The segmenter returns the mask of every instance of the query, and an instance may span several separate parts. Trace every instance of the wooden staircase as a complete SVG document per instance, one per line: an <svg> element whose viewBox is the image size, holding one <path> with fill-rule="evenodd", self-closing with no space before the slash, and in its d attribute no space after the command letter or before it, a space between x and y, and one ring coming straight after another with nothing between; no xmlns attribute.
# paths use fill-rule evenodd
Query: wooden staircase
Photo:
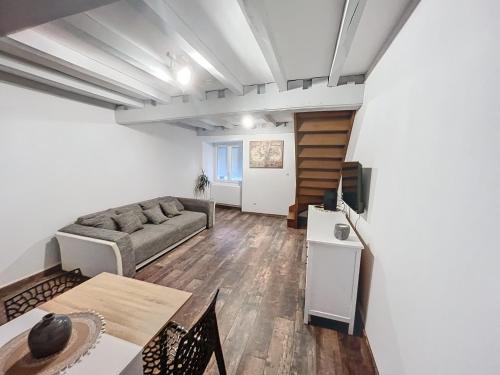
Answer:
<svg viewBox="0 0 500 375"><path fill-rule="evenodd" d="M294 113L295 127L296 157L296 197L295 204L289 207L289 211L287 223L289 227L297 228L299 223L298 217L301 212L306 210L308 205L321 203L326 190L339 188L340 172L345 156L351 132L355 111L337 111L333 112L318 112Z"/></svg>

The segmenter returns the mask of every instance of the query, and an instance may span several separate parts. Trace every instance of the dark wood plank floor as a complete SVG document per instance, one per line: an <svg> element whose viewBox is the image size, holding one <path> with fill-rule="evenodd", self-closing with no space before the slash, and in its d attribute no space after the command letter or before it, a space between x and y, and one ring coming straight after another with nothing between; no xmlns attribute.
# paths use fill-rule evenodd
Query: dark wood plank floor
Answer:
<svg viewBox="0 0 500 375"><path fill-rule="evenodd" d="M199 234L169 253L139 271L136 277L142 280L193 292L193 296L174 319L188 328L208 303L212 294L217 288L221 289L217 310L220 331L228 374L295 374L299 375L326 374L344 375L375 374L368 347L364 337L349 336L334 330L303 324L303 312L305 273L304 230L288 229L284 218L242 213L235 209L217 208L215 227ZM216 367L211 363L206 374L218 374ZM0 324L6 321L2 310ZM10 294L16 291L11 289L2 291ZM18 285L15 289L23 289L25 285ZM1 292L0 298L6 297Z"/></svg>
<svg viewBox="0 0 500 375"><path fill-rule="evenodd" d="M349 336L337 331L303 324L303 309L305 274L304 230L288 229L284 218L241 213L234 209L217 208L215 227L196 236L170 253L139 271L136 278L192 292L194 296L173 319L188 327L208 303L212 294L218 287L222 290L217 308L219 325L228 374L337 374L375 374L369 351L364 337ZM217 374L216 367L212 362L207 373Z"/></svg>

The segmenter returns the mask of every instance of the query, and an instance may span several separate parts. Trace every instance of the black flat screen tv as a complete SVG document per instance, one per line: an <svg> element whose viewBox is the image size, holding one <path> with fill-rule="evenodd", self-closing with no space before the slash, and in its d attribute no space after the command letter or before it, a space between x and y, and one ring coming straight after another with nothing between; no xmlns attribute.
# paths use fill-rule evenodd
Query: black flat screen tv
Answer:
<svg viewBox="0 0 500 375"><path fill-rule="evenodd" d="M354 211L359 214L364 212L363 190L362 181L362 165L358 162L343 162L341 171L342 179L342 200Z"/></svg>

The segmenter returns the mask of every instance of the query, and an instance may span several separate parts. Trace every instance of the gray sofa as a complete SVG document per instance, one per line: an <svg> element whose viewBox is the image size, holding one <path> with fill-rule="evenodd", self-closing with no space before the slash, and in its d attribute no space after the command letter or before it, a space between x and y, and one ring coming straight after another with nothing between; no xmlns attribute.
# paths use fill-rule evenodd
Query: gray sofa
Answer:
<svg viewBox="0 0 500 375"><path fill-rule="evenodd" d="M60 229L56 234L61 250L61 260L63 269L68 270L80 268L85 276L93 276L101 272L110 272L130 277L134 276L136 270L169 251L201 231L214 225L215 203L212 201L166 196L110 209L79 217L76 222ZM130 211L141 214L143 209L147 209L168 201L175 202L176 206L181 210L181 214L170 218L162 224L143 223L143 228L132 233L121 232L118 228L108 229L87 225L95 217L108 217Z"/></svg>

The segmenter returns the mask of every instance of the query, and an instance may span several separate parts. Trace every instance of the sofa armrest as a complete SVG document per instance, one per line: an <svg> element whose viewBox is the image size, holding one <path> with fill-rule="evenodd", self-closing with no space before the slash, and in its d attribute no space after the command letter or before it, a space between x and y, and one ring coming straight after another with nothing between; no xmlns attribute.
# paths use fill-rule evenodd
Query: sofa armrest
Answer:
<svg viewBox="0 0 500 375"><path fill-rule="evenodd" d="M90 247L96 249L100 246L104 246L107 244L115 245L116 249L112 249L113 251L117 250L116 261L121 263L117 265L117 270L121 270L123 275L131 277L135 276L135 255L129 234L122 232L86 226L78 224L71 224L59 230L60 235L66 233L72 235L72 245L75 246L75 242L79 240L81 244L87 238L86 248ZM87 259L92 256L96 258L94 261L99 263L99 258L98 254L88 254L88 257L82 255L81 259ZM68 250L63 247L62 241L58 238L61 248L61 257L63 252ZM85 275L89 277L94 275ZM67 251L75 251L71 249ZM67 236L65 239L68 240Z"/></svg>
<svg viewBox="0 0 500 375"><path fill-rule="evenodd" d="M182 204L186 210L206 213L207 217L207 228L211 228L215 223L215 201L209 200L205 200L189 198L184 198L176 197Z"/></svg>

